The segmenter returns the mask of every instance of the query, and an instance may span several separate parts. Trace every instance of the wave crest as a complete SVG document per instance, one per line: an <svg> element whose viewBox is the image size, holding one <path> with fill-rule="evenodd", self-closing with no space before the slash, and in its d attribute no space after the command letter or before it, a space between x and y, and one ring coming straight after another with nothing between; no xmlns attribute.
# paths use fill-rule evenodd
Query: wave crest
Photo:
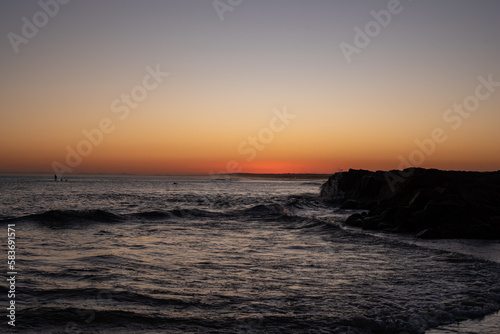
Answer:
<svg viewBox="0 0 500 334"><path fill-rule="evenodd" d="M35 214L9 219L9 221L34 221L34 222L50 224L52 223L56 224L60 224L76 222L118 222L124 219L121 217L105 210L97 209L93 210L51 210L43 212L44 213Z"/></svg>

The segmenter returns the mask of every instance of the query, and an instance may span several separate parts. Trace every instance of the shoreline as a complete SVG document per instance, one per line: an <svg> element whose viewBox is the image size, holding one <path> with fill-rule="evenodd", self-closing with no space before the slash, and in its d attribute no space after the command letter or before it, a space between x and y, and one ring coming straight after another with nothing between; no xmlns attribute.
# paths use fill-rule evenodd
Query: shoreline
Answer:
<svg viewBox="0 0 500 334"><path fill-rule="evenodd" d="M460 322L447 325L439 326L435 328L425 331L425 334L473 334L496 333L500 333L500 311L483 317L479 319L473 319L465 320Z"/></svg>

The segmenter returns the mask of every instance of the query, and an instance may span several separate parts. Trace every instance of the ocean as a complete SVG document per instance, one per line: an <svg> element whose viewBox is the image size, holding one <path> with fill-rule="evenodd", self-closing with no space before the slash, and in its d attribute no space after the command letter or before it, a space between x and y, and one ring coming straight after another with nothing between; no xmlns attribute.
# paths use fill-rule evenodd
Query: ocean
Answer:
<svg viewBox="0 0 500 334"><path fill-rule="evenodd" d="M68 182L56 182L47 175L18 176L0 175L0 219L4 230L2 240L5 280L15 275L15 297L11 295L12 286L9 282L1 286L3 317L0 332L39 333L378 333L500 333L500 317L496 313L500 308L500 245L498 241L458 240L418 240L411 236L367 232L343 226L342 222L353 211L342 211L318 197L322 180L290 180L247 178L100 176L67 175ZM14 230L15 266L8 268L8 226ZM15 327L8 324L12 299L15 303Z"/></svg>

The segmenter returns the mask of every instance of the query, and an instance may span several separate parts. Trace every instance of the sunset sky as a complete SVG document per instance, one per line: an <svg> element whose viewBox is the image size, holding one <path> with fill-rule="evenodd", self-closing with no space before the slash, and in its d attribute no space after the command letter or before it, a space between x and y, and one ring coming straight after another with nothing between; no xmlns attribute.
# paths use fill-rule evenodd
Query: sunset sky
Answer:
<svg viewBox="0 0 500 334"><path fill-rule="evenodd" d="M399 168L403 157L413 165L445 169L500 170L500 2L496 0L400 0L363 0L219 0L145 0L141 1L121 0L4 1L0 15L0 28L3 35L0 45L0 116L0 172L54 172L54 166L64 173L208 174L212 172L333 173L340 169L359 168L374 170ZM453 111L454 104L469 103L471 111ZM441 129L440 142L431 139L434 129ZM345 45L357 50L346 57ZM84 130L94 135L93 143L84 135ZM420 149L416 141L428 144Z"/></svg>

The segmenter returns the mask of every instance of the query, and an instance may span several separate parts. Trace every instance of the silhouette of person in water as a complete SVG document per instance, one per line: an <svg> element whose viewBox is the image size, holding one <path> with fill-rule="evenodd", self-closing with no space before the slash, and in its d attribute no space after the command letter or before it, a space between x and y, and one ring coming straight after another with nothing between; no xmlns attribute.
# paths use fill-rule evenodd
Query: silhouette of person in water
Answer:
<svg viewBox="0 0 500 334"><path fill-rule="evenodd" d="M54 175L54 181L57 181L57 175Z"/></svg>

